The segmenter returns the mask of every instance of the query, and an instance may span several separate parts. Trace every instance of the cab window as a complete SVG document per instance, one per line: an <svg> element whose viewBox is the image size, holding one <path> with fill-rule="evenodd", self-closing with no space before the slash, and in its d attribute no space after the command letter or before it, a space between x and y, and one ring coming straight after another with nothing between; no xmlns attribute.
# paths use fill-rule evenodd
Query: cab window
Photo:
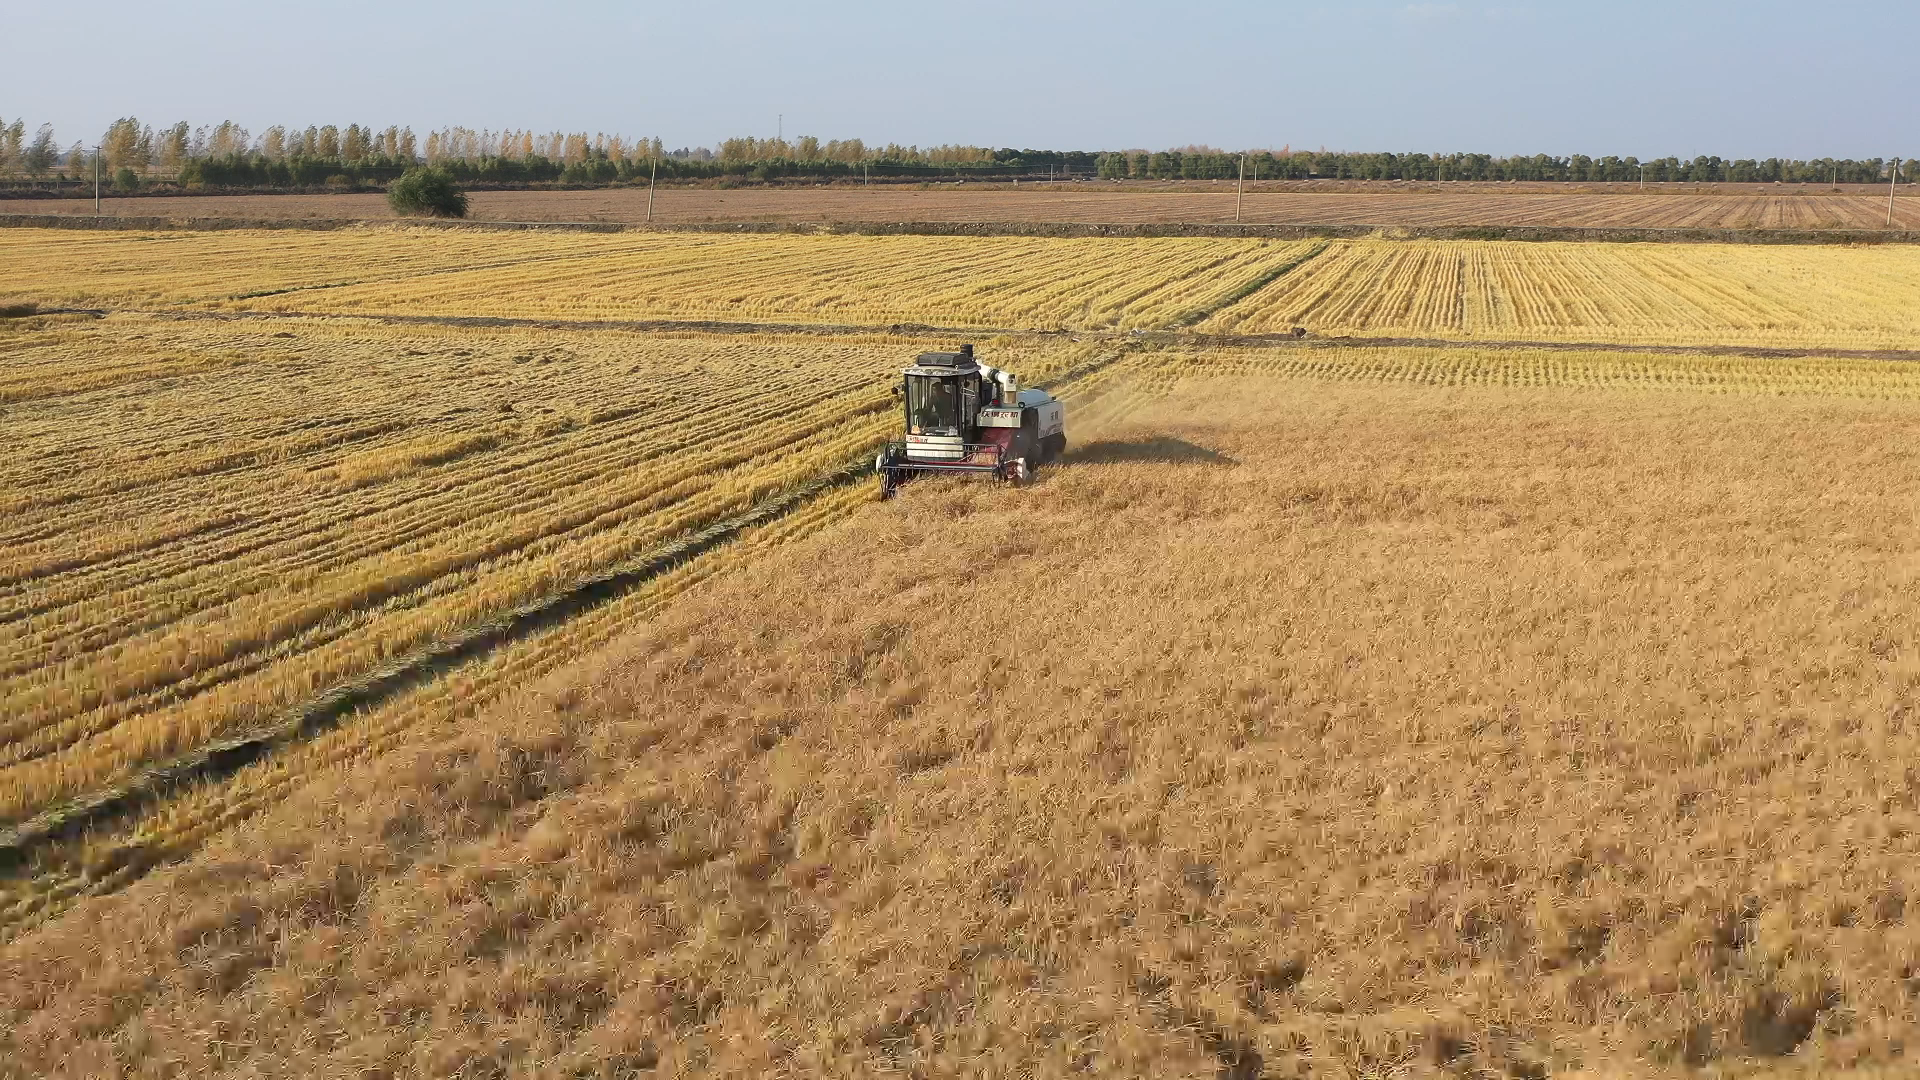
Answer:
<svg viewBox="0 0 1920 1080"><path fill-rule="evenodd" d="M907 409L909 433L918 435L959 433L961 406L958 378L908 377L907 382Z"/></svg>

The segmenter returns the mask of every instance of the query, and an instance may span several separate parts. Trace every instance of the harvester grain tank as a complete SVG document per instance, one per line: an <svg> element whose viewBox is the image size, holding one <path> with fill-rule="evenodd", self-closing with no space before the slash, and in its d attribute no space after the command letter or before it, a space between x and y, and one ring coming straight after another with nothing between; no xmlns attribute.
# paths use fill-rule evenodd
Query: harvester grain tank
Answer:
<svg viewBox="0 0 1920 1080"><path fill-rule="evenodd" d="M882 497L890 497L901 483L915 475L949 473L988 475L1015 485L1032 480L1039 466L1059 458L1066 448L1063 403L1041 389L1022 389L1013 374L978 362L970 343L953 352L924 352L905 370L896 392L904 401L905 437L888 445L876 458L875 469L881 479Z"/></svg>

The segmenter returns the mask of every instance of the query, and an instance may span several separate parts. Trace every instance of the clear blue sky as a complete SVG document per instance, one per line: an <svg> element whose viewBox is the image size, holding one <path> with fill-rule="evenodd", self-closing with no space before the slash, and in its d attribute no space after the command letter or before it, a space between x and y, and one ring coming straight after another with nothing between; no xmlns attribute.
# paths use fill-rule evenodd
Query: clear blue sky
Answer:
<svg viewBox="0 0 1920 1080"><path fill-rule="evenodd" d="M238 121L256 134L270 124L406 124L421 132L448 124L660 135L671 148L741 135L802 134L906 143L1097 149L1187 145L1512 153L1865 157L1920 153L1920 5L1908 0L1641 0L1400 2L1092 0L606 2L290 3L228 0L171 4L109 0L94 4L13 3L0 19L0 117L54 122L62 144L96 137L113 118L131 114L148 123Z"/></svg>

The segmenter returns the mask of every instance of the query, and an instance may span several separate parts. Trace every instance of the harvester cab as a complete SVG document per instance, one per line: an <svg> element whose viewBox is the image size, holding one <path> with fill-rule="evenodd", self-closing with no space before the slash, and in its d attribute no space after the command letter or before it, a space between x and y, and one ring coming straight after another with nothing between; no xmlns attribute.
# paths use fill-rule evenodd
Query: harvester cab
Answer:
<svg viewBox="0 0 1920 1080"><path fill-rule="evenodd" d="M896 392L904 401L905 439L890 443L876 458L875 469L880 478L882 498L891 496L903 482L917 474L958 473L987 475L1017 485L1033 478L1039 466L1058 458L1066 448L1063 404L1041 389L1021 389L1015 375L977 362L970 343L954 352L924 352L905 370Z"/></svg>

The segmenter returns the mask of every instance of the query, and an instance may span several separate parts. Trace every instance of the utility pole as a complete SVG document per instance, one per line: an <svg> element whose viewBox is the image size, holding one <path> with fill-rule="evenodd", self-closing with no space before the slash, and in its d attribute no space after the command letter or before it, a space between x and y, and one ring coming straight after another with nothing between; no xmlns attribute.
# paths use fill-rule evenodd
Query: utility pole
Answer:
<svg viewBox="0 0 1920 1080"><path fill-rule="evenodd" d="M1235 222L1239 224L1241 220L1244 195L1246 156L1244 152L1240 157L1238 178L1236 190L1236 205Z"/></svg>
<svg viewBox="0 0 1920 1080"><path fill-rule="evenodd" d="M653 158L650 175L649 192L647 207L647 220L650 224L653 219L654 191L657 180L657 170L658 160L657 156Z"/></svg>
<svg viewBox="0 0 1920 1080"><path fill-rule="evenodd" d="M1890 175L1889 200L1888 205L1887 226L1890 230L1893 226L1894 214L1894 200L1899 169L1901 161L1898 157L1893 159Z"/></svg>
<svg viewBox="0 0 1920 1080"><path fill-rule="evenodd" d="M870 187L870 171L868 163L863 162L863 187Z"/></svg>
<svg viewBox="0 0 1920 1080"><path fill-rule="evenodd" d="M94 145L93 163L94 197L95 216L99 216L101 212L100 167L100 145Z"/></svg>

